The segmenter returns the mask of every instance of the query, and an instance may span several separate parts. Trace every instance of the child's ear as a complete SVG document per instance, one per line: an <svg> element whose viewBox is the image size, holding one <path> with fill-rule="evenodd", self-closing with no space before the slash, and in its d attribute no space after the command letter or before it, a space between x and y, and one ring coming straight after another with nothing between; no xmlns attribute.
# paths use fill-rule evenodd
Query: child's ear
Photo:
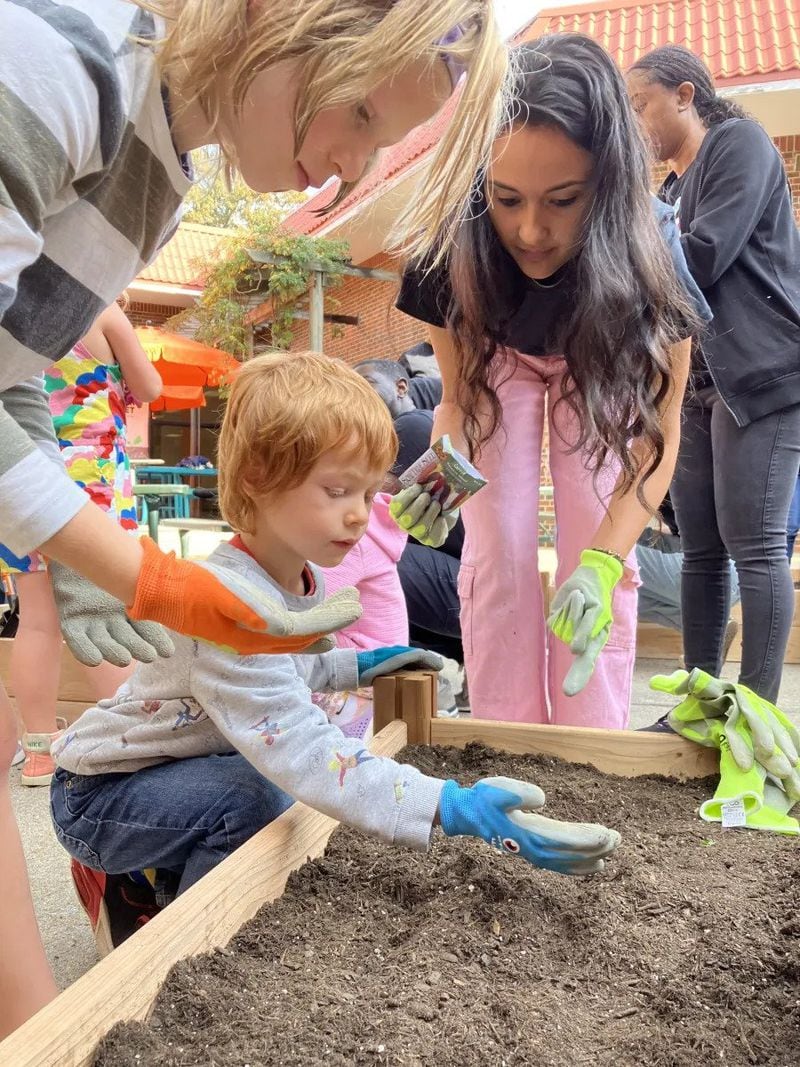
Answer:
<svg viewBox="0 0 800 1067"><path fill-rule="evenodd" d="M398 397L403 397L407 395L409 388L408 380L404 378L400 378L396 380L396 389Z"/></svg>

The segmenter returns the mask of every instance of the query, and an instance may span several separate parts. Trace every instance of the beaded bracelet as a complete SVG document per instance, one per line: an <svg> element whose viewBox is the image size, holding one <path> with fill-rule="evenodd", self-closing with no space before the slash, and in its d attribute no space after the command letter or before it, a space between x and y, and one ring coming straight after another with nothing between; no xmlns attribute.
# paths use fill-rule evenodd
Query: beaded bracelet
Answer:
<svg viewBox="0 0 800 1067"><path fill-rule="evenodd" d="M592 548L591 551L599 552L599 553L607 555L613 558L619 562L621 566L625 567L625 562L623 558L617 553L611 550L600 548Z"/></svg>

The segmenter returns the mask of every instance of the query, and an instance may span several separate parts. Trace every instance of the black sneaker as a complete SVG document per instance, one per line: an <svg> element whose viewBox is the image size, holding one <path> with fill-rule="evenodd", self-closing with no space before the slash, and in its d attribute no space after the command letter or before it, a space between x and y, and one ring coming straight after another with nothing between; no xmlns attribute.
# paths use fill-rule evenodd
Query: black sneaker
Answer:
<svg viewBox="0 0 800 1067"><path fill-rule="evenodd" d="M666 713L654 723L648 726L640 728L634 732L647 732L670 733L676 733L669 723L668 718L669 713Z"/></svg>

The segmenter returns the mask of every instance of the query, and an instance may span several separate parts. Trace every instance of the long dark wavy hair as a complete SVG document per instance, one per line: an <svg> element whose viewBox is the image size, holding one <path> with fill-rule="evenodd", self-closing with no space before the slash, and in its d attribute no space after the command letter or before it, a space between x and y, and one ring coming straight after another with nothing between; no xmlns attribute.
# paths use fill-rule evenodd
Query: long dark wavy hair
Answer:
<svg viewBox="0 0 800 1067"><path fill-rule="evenodd" d="M739 105L718 95L709 69L698 56L685 47L677 45L667 45L655 49L638 60L630 69L646 72L650 81L658 83L666 88L674 90L684 83L691 83L694 87L693 103L699 117L706 127L716 125L730 118L749 118L748 114Z"/></svg>
<svg viewBox="0 0 800 1067"><path fill-rule="evenodd" d="M566 443L586 454L586 468L596 473L614 455L621 463L624 489L646 480L664 456L664 440L658 410L672 388L670 346L699 326L695 311L677 277L649 195L650 160L620 72L603 48L586 36L571 33L548 36L514 51L512 128L541 125L559 129L594 158L592 198L577 252L568 269L574 272L575 297L567 320L559 329L559 347L567 363L563 399L577 416L578 439ZM502 410L496 394L500 362L494 358L503 342L505 323L518 308L528 282L501 245L487 210L486 173L477 175L469 213L461 225L448 259L452 295L447 320L460 364L459 403L466 415L465 430L473 453L502 426ZM639 454L630 448L635 437L649 445Z"/></svg>

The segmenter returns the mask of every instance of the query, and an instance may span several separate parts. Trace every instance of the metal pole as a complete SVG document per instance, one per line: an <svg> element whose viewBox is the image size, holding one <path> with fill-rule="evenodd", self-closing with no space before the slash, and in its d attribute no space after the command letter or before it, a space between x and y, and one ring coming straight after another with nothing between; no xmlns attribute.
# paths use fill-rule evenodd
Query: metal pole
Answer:
<svg viewBox="0 0 800 1067"><path fill-rule="evenodd" d="M312 351L322 353L324 342L324 276L323 272L315 270L312 274L310 293L309 318L309 331L310 347Z"/></svg>

